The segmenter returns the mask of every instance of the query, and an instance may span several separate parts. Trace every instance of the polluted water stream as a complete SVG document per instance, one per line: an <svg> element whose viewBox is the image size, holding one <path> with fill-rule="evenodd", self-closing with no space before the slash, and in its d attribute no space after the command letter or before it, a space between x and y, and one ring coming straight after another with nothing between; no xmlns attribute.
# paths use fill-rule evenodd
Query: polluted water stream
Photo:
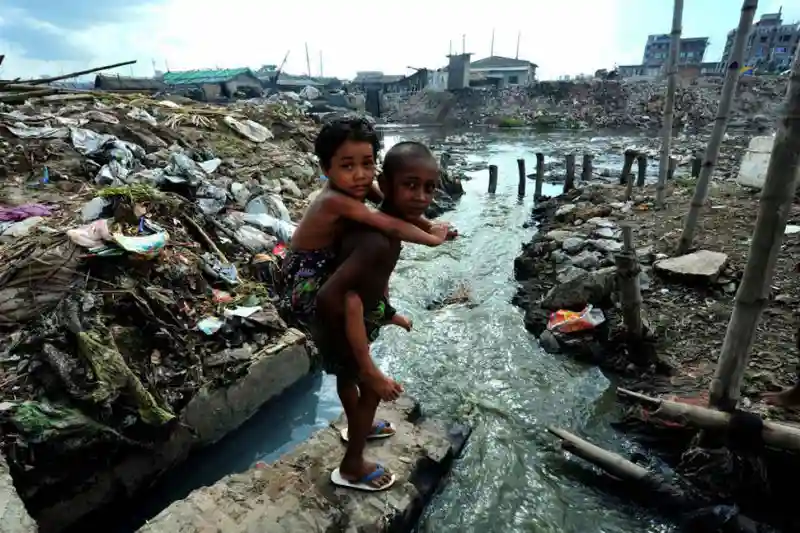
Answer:
<svg viewBox="0 0 800 533"><path fill-rule="evenodd" d="M535 168L535 152L550 154L571 146L578 155L588 147L601 154L606 146L611 155L595 155L594 166L617 174L622 165L621 149L610 149L626 139L559 134L487 131L446 138L421 128L392 128L384 131L384 148L404 139L422 140L464 155L469 163L498 165L499 177L496 195L487 195L488 170L466 172L472 179L464 182L465 194L456 209L441 216L459 229L462 237L438 248L406 245L389 287L393 305L414 320L413 332L387 327L372 349L380 368L403 384L407 392L421 402L426 413L447 420L466 420L475 429L444 488L434 499L419 523L420 533L476 532L667 533L677 529L641 507L585 483L574 473L579 460L566 456L545 429L549 424L562 427L608 449L628 454L639 449L608 426L616 402L608 380L595 368L542 352L535 338L524 329L521 311L510 303L516 289L512 265L523 243L529 241L536 228L525 228L533 206L533 180L528 180L528 196L517 199L517 158L525 158L529 173ZM173 501L228 474L249 468L259 461L272 462L341 414L333 378L317 375L304 380L268 404L244 426L215 445L196 454L141 498L114 509L113 517L92 517L92 525L105 524L104 530L125 533L135 530ZM469 295L469 302L440 307L435 303L452 294ZM545 194L558 194L561 186L545 185Z"/></svg>

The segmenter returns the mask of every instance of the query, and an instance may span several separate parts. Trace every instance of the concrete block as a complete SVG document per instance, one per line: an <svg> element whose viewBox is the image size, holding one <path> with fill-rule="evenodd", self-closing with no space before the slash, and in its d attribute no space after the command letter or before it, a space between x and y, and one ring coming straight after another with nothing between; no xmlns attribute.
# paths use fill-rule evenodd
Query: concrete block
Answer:
<svg viewBox="0 0 800 533"><path fill-rule="evenodd" d="M737 183L743 186L759 189L763 187L766 177L767 170L774 140L774 135L769 136L758 136L752 138L745 153L742 158L737 179Z"/></svg>
<svg viewBox="0 0 800 533"><path fill-rule="evenodd" d="M228 387L215 389L203 389L188 403L181 414L181 423L168 440L156 452L135 454L108 469L97 472L91 482L83 486L77 494L65 495L63 500L35 514L41 533L53 533L63 530L83 516L122 496L130 495L186 459L192 451L216 442L248 420L262 405L307 375L311 369L311 360L305 344L305 336L297 330L289 329L277 342L256 353L246 375Z"/></svg>
<svg viewBox="0 0 800 533"><path fill-rule="evenodd" d="M186 499L175 502L140 529L139 533L199 533L223 531L227 533L320 533L333 531L388 532L410 531L465 444L470 431L467 427L421 418L419 406L411 398L403 397L396 402L380 406L377 417L391 421L397 429L397 435L367 445L366 457L388 466L397 476L397 481L391 489L376 494L335 487L330 481L330 473L341 461L345 448L338 431L345 423L342 418L333 427L322 430L271 465L226 477L213 485L192 492Z"/></svg>

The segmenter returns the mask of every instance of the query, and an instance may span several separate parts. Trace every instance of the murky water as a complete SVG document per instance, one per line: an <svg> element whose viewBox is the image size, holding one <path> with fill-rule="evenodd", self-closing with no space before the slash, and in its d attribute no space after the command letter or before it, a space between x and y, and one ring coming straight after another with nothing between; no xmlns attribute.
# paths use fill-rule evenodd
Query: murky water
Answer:
<svg viewBox="0 0 800 533"><path fill-rule="evenodd" d="M410 334L396 328L386 328L373 350L382 369L403 383L408 392L419 399L428 413L450 419L466 417L474 425L473 435L441 494L437 496L419 527L425 533L469 532L490 533L540 532L587 533L670 532L673 528L645 510L590 487L575 476L577 460L565 456L545 430L548 424L563 427L609 449L626 450L634 446L608 427L609 413L615 406L609 383L597 370L539 350L536 340L523 328L522 313L509 302L515 290L513 260L535 230L522 228L532 210L533 181L528 182L528 198L517 200L517 158L525 157L529 173L534 170L534 152L551 153L567 144L580 154L584 146L602 147L613 140L562 134L503 133L477 134L479 146L460 145L472 161L494 163L500 168L497 195L486 195L488 171L475 171L458 208L442 217L458 226L463 237L436 249L407 245L390 285L393 305L414 319L414 331ZM341 411L331 378L317 376L298 384L221 443L198 454L140 501L129 504L136 510L121 523L118 515L104 528L108 531L130 532L174 500L231 472L244 470L260 460L272 461L338 416ZM477 307L453 306L429 312L426 305L461 284L469 287ZM404 138L443 140L421 130L387 129L384 141L387 147ZM595 158L595 168L609 167L615 175L621 167L621 150L615 149L612 156ZM545 193L557 193L555 186Z"/></svg>

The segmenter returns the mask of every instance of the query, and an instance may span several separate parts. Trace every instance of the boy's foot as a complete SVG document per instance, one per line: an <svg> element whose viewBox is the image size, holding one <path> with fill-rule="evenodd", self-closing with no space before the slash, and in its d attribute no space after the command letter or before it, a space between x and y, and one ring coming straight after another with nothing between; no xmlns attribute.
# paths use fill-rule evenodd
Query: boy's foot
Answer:
<svg viewBox="0 0 800 533"><path fill-rule="evenodd" d="M396 476L383 466L378 464L365 462L362 469L354 475L346 474L342 473L341 468L336 468L331 475L331 481L338 486L371 492L375 492L385 490L391 487L396 482Z"/></svg>
<svg viewBox="0 0 800 533"><path fill-rule="evenodd" d="M372 427L371 431L367 436L367 440L376 440L391 437L397 432L394 427L389 421L383 420L376 420ZM340 431L341 438L346 442L348 441L348 428L346 427Z"/></svg>
<svg viewBox="0 0 800 533"><path fill-rule="evenodd" d="M381 371L367 373L363 375L363 384L375 392L382 401L393 401L397 399L403 391L403 387L398 383L384 375Z"/></svg>
<svg viewBox="0 0 800 533"><path fill-rule="evenodd" d="M767 403L774 405L787 408L800 407L800 384L796 385L783 391L776 393L767 393L762 396Z"/></svg>

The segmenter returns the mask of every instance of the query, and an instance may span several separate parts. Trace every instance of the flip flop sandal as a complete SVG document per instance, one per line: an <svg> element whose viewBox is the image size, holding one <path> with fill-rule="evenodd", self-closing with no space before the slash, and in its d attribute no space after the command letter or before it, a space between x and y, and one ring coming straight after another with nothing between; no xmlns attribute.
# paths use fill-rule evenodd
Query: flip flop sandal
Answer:
<svg viewBox="0 0 800 533"><path fill-rule="evenodd" d="M374 440L379 440L393 436L396 432L394 427L389 421L381 420L375 423L367 437L367 441ZM339 432L341 437L344 442L348 442L348 428L346 427ZM385 432L386 429L390 429L390 432Z"/></svg>
<svg viewBox="0 0 800 533"><path fill-rule="evenodd" d="M338 467L331 474L331 480L336 486L369 492L376 492L383 491L390 488L396 482L396 475L391 473L389 481L379 487L377 487L371 484L372 481L384 475L386 471L382 465L376 465L376 470L356 481L350 481L342 477Z"/></svg>

